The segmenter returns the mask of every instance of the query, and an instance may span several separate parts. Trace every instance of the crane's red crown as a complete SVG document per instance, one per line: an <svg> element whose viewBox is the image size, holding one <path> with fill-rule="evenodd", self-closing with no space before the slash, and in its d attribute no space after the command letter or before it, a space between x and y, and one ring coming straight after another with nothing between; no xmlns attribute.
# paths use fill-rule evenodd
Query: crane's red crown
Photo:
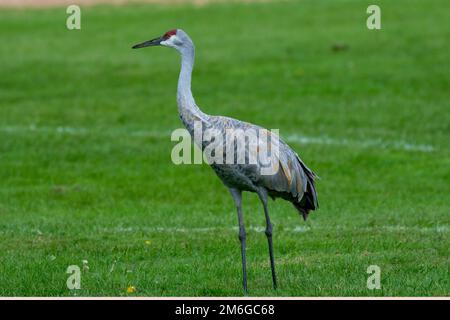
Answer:
<svg viewBox="0 0 450 320"><path fill-rule="evenodd" d="M174 35L176 35L177 31L176 29L173 29L168 31L163 35L164 40L165 39L167 39Z"/></svg>

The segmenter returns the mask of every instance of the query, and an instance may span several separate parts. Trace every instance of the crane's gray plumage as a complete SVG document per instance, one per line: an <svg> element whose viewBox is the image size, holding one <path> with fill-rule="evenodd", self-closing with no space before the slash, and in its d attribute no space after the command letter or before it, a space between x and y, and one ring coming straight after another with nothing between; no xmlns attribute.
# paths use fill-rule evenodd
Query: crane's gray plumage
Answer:
<svg viewBox="0 0 450 320"><path fill-rule="evenodd" d="M243 265L243 280L244 290L247 291L246 261L245 247L246 243L246 237L241 204L241 191L248 191L257 193L263 205L266 219L266 233L268 240L273 283L276 289L276 278L272 244L272 227L267 206L267 199L269 195L272 199L281 198L291 202L305 220L310 212L318 207L318 201L314 181L317 175L305 165L296 152L292 149L278 137L272 137L278 141L279 151L277 155L278 169L274 175L261 175L261 163L249 164L246 160L245 164L225 164L212 163L211 167L222 181L228 187L237 207L239 226L239 238L241 242L241 250ZM137 45L132 48L140 48L148 46L162 45L175 48L181 55L181 69L178 82L177 99L180 118L183 123L192 136L194 136L194 124L197 120L202 123L202 130L213 129L218 130L224 137L227 129L241 129L267 130L256 125L226 117L208 115L202 112L196 104L191 91L191 78L194 62L195 50L193 42L181 28L169 31L161 37ZM206 147L205 142L196 142L202 150Z"/></svg>

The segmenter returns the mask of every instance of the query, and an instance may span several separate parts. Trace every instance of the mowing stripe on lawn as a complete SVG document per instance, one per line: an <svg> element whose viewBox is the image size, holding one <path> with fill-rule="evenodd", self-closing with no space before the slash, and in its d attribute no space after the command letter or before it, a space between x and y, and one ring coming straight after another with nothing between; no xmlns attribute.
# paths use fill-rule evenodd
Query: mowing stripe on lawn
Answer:
<svg viewBox="0 0 450 320"><path fill-rule="evenodd" d="M369 227L347 227L343 226L323 227L319 227L299 226L292 228L283 227L280 231L287 232L302 233L314 230L324 230L322 231L330 230L334 231L338 230L347 231L352 231L356 230L369 232L376 230L380 230L388 232L396 232L403 231L425 233L446 233L449 231L448 226L426 227L412 227L397 225L383 225L385 226ZM238 231L239 227L202 227L194 228L162 227L141 227L137 228L129 227L121 227L117 228L103 228L102 230L107 232L110 231L118 233L123 233L141 231L156 233L158 232L163 233L171 233L175 232L180 233L192 233L190 232L198 233L220 231ZM247 230L260 233L265 232L265 228L260 226L250 226L246 228Z"/></svg>
<svg viewBox="0 0 450 320"><path fill-rule="evenodd" d="M440 233L444 234L449 232L449 228L447 225L443 225L430 227L406 226L398 225L381 225L383 226L367 227L359 227L337 226L330 227L328 226L309 226L283 227L279 229L280 232L303 233L313 231L340 231L344 232L361 231L368 232L381 231L390 233L403 232L430 233L438 234ZM107 227L102 227L96 228L96 232L109 233L133 233L137 232L160 233L199 233L222 232L238 232L239 228L236 226L222 226L220 227L145 227L115 227L111 228ZM265 232L265 228L261 226L246 226L247 231L261 233ZM21 231L42 234L42 231L35 229L30 229L26 228ZM0 234L5 234L5 231L0 231Z"/></svg>
<svg viewBox="0 0 450 320"><path fill-rule="evenodd" d="M403 141L396 141L394 140L388 141L381 139L374 139L352 140L346 138L340 139L331 138L327 136L317 136L313 137L296 134L285 135L285 140L292 143L324 145L339 146L355 148L369 148L406 151L427 153L431 152L438 151L438 147L428 144L416 144ZM136 131L131 131L116 129L111 129L91 130L87 128L59 127L13 126L0 127L0 131L12 134L18 134L27 132L57 134L78 135L88 135L122 136L145 137L149 137L161 139L170 139L171 132L149 131L142 130Z"/></svg>

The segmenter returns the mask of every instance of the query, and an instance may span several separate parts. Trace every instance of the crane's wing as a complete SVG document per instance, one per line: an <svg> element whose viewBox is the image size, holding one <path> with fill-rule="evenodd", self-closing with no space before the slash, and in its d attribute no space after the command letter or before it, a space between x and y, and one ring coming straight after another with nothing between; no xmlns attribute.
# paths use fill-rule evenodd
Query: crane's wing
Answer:
<svg viewBox="0 0 450 320"><path fill-rule="evenodd" d="M271 156L271 164L275 170L270 174L259 174L257 184L266 188L272 197L280 197L292 202L295 207L302 215L305 220L310 210L315 210L318 206L317 194L314 182L317 177L315 173L306 166L295 151L294 151L277 136L272 133L272 140L276 140L273 146L278 147L278 152L274 152ZM258 171L262 172L261 167Z"/></svg>
<svg viewBox="0 0 450 320"><path fill-rule="evenodd" d="M254 140L250 139L249 144L245 144L246 152L246 164L231 166L233 174L223 174L216 172L225 181L234 175L248 179L254 184L264 187L272 198L280 197L293 203L295 207L302 215L305 220L309 212L318 208L318 201L314 181L316 177L315 173L306 166L295 151L294 151L275 134L263 128L253 124L222 116L211 116L210 118L212 127L224 130L229 128L247 130L256 130L259 137L262 133L270 138L265 141L261 139ZM261 154L270 153L270 161L269 165L261 160ZM256 164L248 165L255 162L249 161L249 157L253 159L257 159Z"/></svg>

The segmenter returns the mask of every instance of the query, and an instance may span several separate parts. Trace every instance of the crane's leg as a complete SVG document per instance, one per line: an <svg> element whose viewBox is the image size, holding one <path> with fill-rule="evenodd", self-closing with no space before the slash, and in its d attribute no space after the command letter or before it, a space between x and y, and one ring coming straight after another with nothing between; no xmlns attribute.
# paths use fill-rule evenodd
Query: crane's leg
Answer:
<svg viewBox="0 0 450 320"><path fill-rule="evenodd" d="M230 191L236 205L238 217L239 227L239 239L241 243L242 268L243 276L243 288L245 293L248 293L247 285L247 281L246 258L246 233L243 219L242 210L242 191L234 188L230 188Z"/></svg>
<svg viewBox="0 0 450 320"><path fill-rule="evenodd" d="M273 284L274 289L277 289L277 281L275 268L275 264L273 252L272 233L272 226L269 215L267 203L268 197L267 191L265 189L261 188L257 192L260 199L263 205L265 214L266 222L266 228L265 233L267 237L268 241L270 260Z"/></svg>

